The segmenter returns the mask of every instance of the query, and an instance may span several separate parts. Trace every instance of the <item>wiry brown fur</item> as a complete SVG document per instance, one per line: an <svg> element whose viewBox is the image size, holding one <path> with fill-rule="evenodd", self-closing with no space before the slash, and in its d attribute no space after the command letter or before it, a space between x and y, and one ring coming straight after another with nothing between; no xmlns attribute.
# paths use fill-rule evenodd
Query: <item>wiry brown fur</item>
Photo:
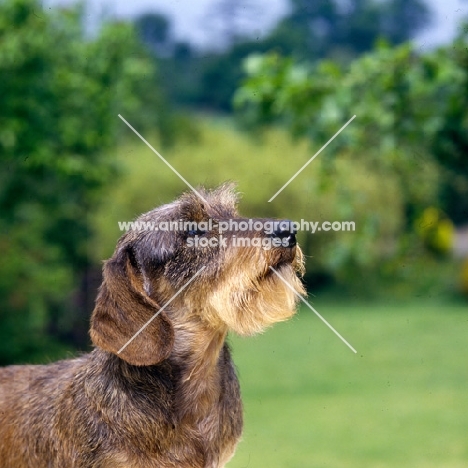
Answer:
<svg viewBox="0 0 468 468"><path fill-rule="evenodd" d="M186 239L194 233L151 231L128 231L119 241L113 257L105 263L102 283L91 320L91 338L96 348L90 353L76 359L40 366L11 366L0 370L0 468L222 468L232 456L242 431L242 409L238 382L225 339L229 329L244 335L258 332L275 322L286 319L294 313L295 295L268 267L273 266L299 294L304 292L295 272L302 269L301 252L295 245L267 250L260 248L188 247ZM225 185L213 191L200 190L207 203L191 192L173 202L142 215L140 221L188 220L192 221L238 219L235 194L231 186ZM151 323L119 354L120 348L152 318ZM174 299L174 295L203 267L196 279ZM245 232L243 236L266 238L265 232ZM237 233L225 232L224 236L230 239ZM202 236L213 237L215 232L205 232ZM170 304L161 312L161 307L171 300Z"/></svg>

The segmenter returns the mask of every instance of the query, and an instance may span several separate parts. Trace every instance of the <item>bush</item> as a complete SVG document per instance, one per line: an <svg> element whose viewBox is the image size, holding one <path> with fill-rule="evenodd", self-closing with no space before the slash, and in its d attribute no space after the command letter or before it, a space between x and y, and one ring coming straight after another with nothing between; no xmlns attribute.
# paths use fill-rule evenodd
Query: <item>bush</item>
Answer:
<svg viewBox="0 0 468 468"><path fill-rule="evenodd" d="M48 339L50 343L62 336L72 333L74 323L83 321L69 301L73 286L88 265L87 242L92 234L89 224L89 215L98 203L103 190L117 172L109 152L103 152L115 143L118 112L135 113L143 99L140 90L144 88L153 69L140 51L132 29L123 23L107 24L94 39L88 39L83 29L82 11L78 8L50 11L35 0L8 0L0 3L0 178L0 244L3 248L0 269L0 363L32 358Z"/></svg>

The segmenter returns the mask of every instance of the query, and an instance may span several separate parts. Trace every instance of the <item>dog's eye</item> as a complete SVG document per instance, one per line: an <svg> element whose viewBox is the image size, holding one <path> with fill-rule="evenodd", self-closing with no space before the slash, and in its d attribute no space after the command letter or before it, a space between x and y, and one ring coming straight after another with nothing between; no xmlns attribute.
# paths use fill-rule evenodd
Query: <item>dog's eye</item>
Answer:
<svg viewBox="0 0 468 468"><path fill-rule="evenodd" d="M187 231L187 235L192 236L197 236L195 235L201 236L207 233L205 232L208 232L200 229L192 229L194 230L189 230Z"/></svg>

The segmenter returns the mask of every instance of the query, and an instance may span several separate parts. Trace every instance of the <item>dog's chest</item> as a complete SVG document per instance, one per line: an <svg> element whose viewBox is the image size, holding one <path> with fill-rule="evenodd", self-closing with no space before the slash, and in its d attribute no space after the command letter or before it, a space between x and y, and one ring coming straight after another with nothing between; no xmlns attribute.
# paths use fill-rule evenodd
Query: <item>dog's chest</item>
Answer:
<svg viewBox="0 0 468 468"><path fill-rule="evenodd" d="M131 468L222 468L233 456L242 431L242 409L240 399L234 403L221 400L219 400L220 406L213 407L211 411L202 419L197 422L182 421L162 431L159 423L159 434L154 434L152 446L145 454L141 450L137 456L134 450L131 446L119 454L119 460L126 460L122 465L114 463L113 468L123 466Z"/></svg>
<svg viewBox="0 0 468 468"><path fill-rule="evenodd" d="M178 435L175 447L191 445L191 449L202 462L198 465L193 464L193 460L187 466L193 467L198 466L205 468L214 468L223 467L232 457L242 432L243 421L241 400L238 380L231 362L221 373L219 385L216 392L210 393L213 389L213 385L208 385L208 391L199 393L193 392L193 399L186 402L189 406L181 425L181 431L176 431ZM199 382L200 388L204 385Z"/></svg>
<svg viewBox="0 0 468 468"><path fill-rule="evenodd" d="M171 391L164 392L164 397L160 394L153 402L153 409L147 408L154 416L144 419L141 412L140 424L132 424L133 428L139 427L143 430L122 455L128 459L127 466L131 467L160 468L219 468L224 466L232 457L242 432L242 405L238 380L228 355L220 363L217 374L203 380L193 379L186 381L182 378L177 378ZM146 438L150 443L150 449L145 452L140 442ZM135 455L135 444L139 446L139 455ZM170 409L162 409L170 402ZM154 413L155 406L160 409Z"/></svg>

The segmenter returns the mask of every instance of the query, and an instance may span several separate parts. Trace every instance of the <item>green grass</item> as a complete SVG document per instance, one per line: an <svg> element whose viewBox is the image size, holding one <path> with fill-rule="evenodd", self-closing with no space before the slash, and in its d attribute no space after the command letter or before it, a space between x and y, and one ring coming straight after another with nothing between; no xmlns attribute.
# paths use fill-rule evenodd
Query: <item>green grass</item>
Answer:
<svg viewBox="0 0 468 468"><path fill-rule="evenodd" d="M468 308L464 306L419 305L391 306L321 305L317 302L314 307L359 351L357 355L350 351L311 311L303 310L290 322L277 325L263 335L249 339L231 338L233 351L241 382L245 411L245 426L243 439L229 468L379 467L444 468L467 467L468 460Z"/></svg>

